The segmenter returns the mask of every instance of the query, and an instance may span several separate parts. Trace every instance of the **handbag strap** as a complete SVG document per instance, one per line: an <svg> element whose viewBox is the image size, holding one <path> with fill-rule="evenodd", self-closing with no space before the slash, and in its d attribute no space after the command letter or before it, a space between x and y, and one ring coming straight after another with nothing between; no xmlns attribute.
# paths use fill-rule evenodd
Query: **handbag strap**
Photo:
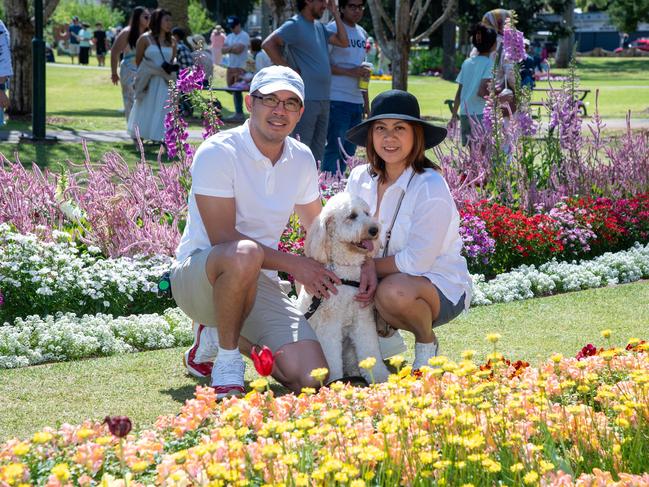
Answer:
<svg viewBox="0 0 649 487"><path fill-rule="evenodd" d="M163 53L161 49L161 46L158 39L156 38L155 37L155 42L158 48L162 58L163 62L166 62L166 60Z"/></svg>
<svg viewBox="0 0 649 487"><path fill-rule="evenodd" d="M402 191L400 196L390 225L386 233L386 239L383 252L382 257L387 257L388 253L388 249L392 230L395 223L403 200L405 196L406 191ZM406 189L407 190L415 174L414 169L409 179L407 184Z"/></svg>

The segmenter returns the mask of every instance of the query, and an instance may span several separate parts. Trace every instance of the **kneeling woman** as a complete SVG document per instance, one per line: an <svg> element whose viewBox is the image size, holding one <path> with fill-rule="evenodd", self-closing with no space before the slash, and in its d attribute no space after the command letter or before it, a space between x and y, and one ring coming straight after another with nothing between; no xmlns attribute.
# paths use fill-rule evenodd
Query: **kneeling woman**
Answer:
<svg viewBox="0 0 649 487"><path fill-rule="evenodd" d="M459 232L459 214L446 182L440 172L440 168L425 156L425 150L434 147L444 140L447 131L421 120L417 99L409 93L398 90L390 90L379 95L373 100L370 118L347 132L347 138L355 144L366 147L369 164L353 168L345 190L365 200L382 225L381 238L382 247L379 256L366 264L366 274L379 279L374 301L381 318L393 328L411 332L416 336L414 370L426 365L430 358L437 355L438 345L433 329L454 319L470 305L471 283L465 259L461 256L462 242Z"/></svg>

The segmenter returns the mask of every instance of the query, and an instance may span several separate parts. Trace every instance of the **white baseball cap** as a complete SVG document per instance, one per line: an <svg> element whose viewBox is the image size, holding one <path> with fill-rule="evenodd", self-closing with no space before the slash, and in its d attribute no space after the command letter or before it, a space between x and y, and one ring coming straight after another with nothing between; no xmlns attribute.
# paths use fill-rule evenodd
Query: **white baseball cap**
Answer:
<svg viewBox="0 0 649 487"><path fill-rule="evenodd" d="M278 91L285 90L289 91L297 95L302 102L304 102L304 83L299 74L289 67L274 65L263 68L257 72L253 78L250 85L250 93L258 91L262 94L270 94Z"/></svg>

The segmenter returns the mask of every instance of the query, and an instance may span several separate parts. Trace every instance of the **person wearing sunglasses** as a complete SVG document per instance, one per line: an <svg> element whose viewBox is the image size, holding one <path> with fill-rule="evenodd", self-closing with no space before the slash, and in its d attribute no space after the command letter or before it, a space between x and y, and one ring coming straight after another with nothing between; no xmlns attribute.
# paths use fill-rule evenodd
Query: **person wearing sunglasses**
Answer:
<svg viewBox="0 0 649 487"><path fill-rule="evenodd" d="M364 114L370 111L367 87L371 73L370 64L366 62L366 48L368 33L358 24L363 16L366 0L339 0L339 9L349 42L347 47L332 46L330 50L330 60L332 76L330 94L330 107L326 146L321 170L335 174L339 169L344 175L346 168L346 157L355 155L356 146L344 137L347 130L361 123ZM336 23L332 22L327 25L328 30L335 33L337 29Z"/></svg>
<svg viewBox="0 0 649 487"><path fill-rule="evenodd" d="M240 126L219 132L203 142L196 152L191 167L192 183L187 221L170 275L171 290L176 303L196 324L194 345L184 353L184 363L189 374L200 377L211 375L211 384L219 398L243 394L245 365L240 354L250 355L253 346L270 348L276 357L272 374L277 380L298 394L304 387L317 387L319 383L310 375L311 370L327 366L322 349L311 327L280 286L277 271L289 273L311 293L318 291L325 297L334 292L341 279L314 259L278 251L280 238L292 213L296 211L304 227L309 227L322 207L315 161L308 147L290 136L304 111L304 82L296 72L285 66L270 66L260 70L251 81L250 93L244 100L251 117Z"/></svg>
<svg viewBox="0 0 649 487"><path fill-rule="evenodd" d="M348 47L347 33L334 0L296 0L298 14L290 18L263 41L262 46L274 64L293 67L303 78L305 83L305 112L297 126L293 135L309 146L316 161L322 161L325 147L330 109L329 97L331 85L331 75L329 53L329 46ZM332 15L337 28L335 32L328 30L320 20L327 8Z"/></svg>

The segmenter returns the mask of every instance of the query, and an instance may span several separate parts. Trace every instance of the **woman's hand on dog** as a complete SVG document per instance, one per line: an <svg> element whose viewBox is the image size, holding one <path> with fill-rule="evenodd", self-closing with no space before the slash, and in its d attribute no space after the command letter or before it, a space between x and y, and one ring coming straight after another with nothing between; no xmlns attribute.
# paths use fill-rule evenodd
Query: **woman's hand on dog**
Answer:
<svg viewBox="0 0 649 487"><path fill-rule="evenodd" d="M366 307L372 303L378 283L378 279L374 260L370 258L365 261L361 268L360 284L359 291L354 298L355 300L359 302L361 307Z"/></svg>
<svg viewBox="0 0 649 487"><path fill-rule="evenodd" d="M304 257L291 273L298 282L302 283L307 292L312 295L325 299L329 298L330 294L338 294L336 286L342 283L340 278L334 273L324 267L324 265L311 258Z"/></svg>

